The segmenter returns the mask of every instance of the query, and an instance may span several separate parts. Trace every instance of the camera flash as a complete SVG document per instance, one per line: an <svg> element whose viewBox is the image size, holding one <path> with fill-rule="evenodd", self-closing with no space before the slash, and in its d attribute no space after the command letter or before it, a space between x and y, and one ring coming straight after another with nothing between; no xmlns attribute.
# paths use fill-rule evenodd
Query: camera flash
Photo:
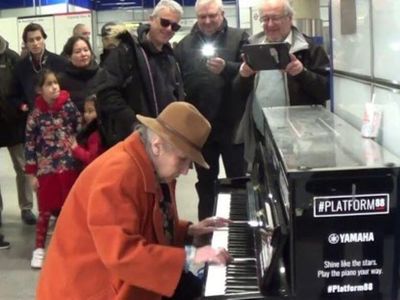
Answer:
<svg viewBox="0 0 400 300"><path fill-rule="evenodd" d="M205 44L202 49L202 52L203 56L210 57L214 56L215 54L215 47L213 45L209 44Z"/></svg>

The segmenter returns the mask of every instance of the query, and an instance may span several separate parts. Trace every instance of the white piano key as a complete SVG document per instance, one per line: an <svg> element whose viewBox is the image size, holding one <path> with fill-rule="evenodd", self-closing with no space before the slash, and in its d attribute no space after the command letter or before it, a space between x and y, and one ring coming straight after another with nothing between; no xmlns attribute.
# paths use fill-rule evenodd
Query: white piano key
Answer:
<svg viewBox="0 0 400 300"><path fill-rule="evenodd" d="M219 228L221 229L214 231L212 238L211 245L214 248L222 247L226 249L228 245L228 228L226 227L222 228Z"/></svg>
<svg viewBox="0 0 400 300"><path fill-rule="evenodd" d="M208 267L207 276L204 294L205 297L211 296L224 295L226 287L226 266L220 265L209 265ZM231 198L231 194L222 194L222 193L218 195L216 211L215 216L229 219L230 215ZM213 234L211 242L211 246L215 248L222 247L226 249L228 246L228 227L223 227L213 232Z"/></svg>
<svg viewBox="0 0 400 300"><path fill-rule="evenodd" d="M270 227L274 227L274 221L272 216L272 212L270 204L266 201L265 204L265 208L268 224Z"/></svg>
<svg viewBox="0 0 400 300"><path fill-rule="evenodd" d="M228 218L230 217L230 211L231 195L229 194L224 194L222 193L218 195L217 203L216 212L215 216L219 217Z"/></svg>
<svg viewBox="0 0 400 300"><path fill-rule="evenodd" d="M207 278L205 287L206 287L204 294L206 297L209 296L225 295L226 283L226 266L220 265L209 265L208 267Z"/></svg>

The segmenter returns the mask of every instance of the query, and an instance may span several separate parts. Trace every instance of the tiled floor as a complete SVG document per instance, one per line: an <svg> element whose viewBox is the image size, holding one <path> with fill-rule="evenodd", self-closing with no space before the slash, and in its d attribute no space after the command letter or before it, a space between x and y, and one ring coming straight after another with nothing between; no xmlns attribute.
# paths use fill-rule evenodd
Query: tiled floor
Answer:
<svg viewBox="0 0 400 300"><path fill-rule="evenodd" d="M0 300L29 300L34 299L36 285L40 271L35 271L30 268L30 259L34 244L35 227L22 224L18 207L15 183L15 175L7 149L1 147L0 152L0 186L4 202L3 219L3 225L0 230L11 244L11 248L7 250L0 250ZM194 188L194 184L196 179L194 169L187 176L183 176L179 178L177 190L177 197L179 213L181 218L196 221L197 217L197 195ZM36 203L35 205L35 214L36 212Z"/></svg>

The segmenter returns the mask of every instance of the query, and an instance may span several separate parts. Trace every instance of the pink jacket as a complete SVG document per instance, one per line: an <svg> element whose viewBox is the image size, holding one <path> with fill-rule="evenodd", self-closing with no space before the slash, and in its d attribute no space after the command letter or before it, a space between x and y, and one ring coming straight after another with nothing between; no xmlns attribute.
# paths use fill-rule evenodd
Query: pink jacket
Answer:
<svg viewBox="0 0 400 300"><path fill-rule="evenodd" d="M88 138L86 145L78 145L76 148L72 149L72 153L74 157L80 161L86 166L90 163L102 153L103 153L104 149L102 145L100 134L98 131L93 131Z"/></svg>

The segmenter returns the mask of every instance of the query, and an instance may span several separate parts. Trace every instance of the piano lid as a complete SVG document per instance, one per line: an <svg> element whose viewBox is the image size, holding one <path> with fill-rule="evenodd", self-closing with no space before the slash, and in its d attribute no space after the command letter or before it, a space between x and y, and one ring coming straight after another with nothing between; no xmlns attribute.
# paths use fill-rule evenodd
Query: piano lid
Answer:
<svg viewBox="0 0 400 300"><path fill-rule="evenodd" d="M290 107L277 107L263 108L266 123L265 130L268 135L268 128L271 132L282 159L288 172L296 172L319 169L339 169L341 170L352 169L400 167L400 159L372 140L368 139L362 137L360 131L356 129L348 123L336 115L330 112L321 106L292 106Z"/></svg>

